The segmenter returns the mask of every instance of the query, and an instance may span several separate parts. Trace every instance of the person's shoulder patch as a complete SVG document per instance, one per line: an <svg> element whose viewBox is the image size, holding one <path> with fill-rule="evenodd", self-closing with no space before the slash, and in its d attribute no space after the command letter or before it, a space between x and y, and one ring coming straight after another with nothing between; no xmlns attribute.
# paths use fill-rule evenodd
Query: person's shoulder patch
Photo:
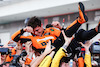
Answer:
<svg viewBox="0 0 100 67"><path fill-rule="evenodd" d="M54 29L49 29L52 31L54 31Z"/></svg>

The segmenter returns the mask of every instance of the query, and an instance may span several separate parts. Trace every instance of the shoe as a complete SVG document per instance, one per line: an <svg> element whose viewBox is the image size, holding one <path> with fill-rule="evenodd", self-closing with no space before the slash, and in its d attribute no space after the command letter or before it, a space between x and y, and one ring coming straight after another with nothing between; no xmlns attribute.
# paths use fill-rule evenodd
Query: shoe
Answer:
<svg viewBox="0 0 100 67"><path fill-rule="evenodd" d="M88 21L88 17L86 16L84 10L85 12L85 8L84 5L80 2L78 3L79 13L79 17L83 22L87 22Z"/></svg>

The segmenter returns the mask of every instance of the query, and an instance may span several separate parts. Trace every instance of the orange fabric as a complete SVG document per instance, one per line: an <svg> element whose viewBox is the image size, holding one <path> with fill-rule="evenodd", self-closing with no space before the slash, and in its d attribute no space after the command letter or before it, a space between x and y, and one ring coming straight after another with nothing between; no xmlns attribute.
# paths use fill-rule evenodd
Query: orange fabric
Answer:
<svg viewBox="0 0 100 67"><path fill-rule="evenodd" d="M95 28L96 32L98 32L97 28Z"/></svg>
<svg viewBox="0 0 100 67"><path fill-rule="evenodd" d="M98 26L97 25L95 29L97 33L98 31L98 27L100 24L100 20Z"/></svg>
<svg viewBox="0 0 100 67"><path fill-rule="evenodd" d="M78 22L77 21L76 19L74 22L69 25L66 29L67 30Z"/></svg>
<svg viewBox="0 0 100 67"><path fill-rule="evenodd" d="M16 35L20 34L20 31L22 30L20 30L16 32L11 36L12 41L15 37L16 37Z"/></svg>
<svg viewBox="0 0 100 67"><path fill-rule="evenodd" d="M12 52L12 55L15 55L16 53L16 49L14 47L11 52Z"/></svg>
<svg viewBox="0 0 100 67"><path fill-rule="evenodd" d="M11 62L13 59L13 57L11 57L8 55L6 59L6 62ZM11 52L12 52L11 55L15 55L16 53L15 48L13 48Z"/></svg>
<svg viewBox="0 0 100 67"><path fill-rule="evenodd" d="M82 24L86 21L81 20L83 19L78 18L78 22L81 24Z"/></svg>
<svg viewBox="0 0 100 67"><path fill-rule="evenodd" d="M58 29L51 27L49 28L48 28L44 31L43 36L39 37L41 36L34 36L36 37L32 36L20 36L20 39L23 39L21 38L26 39L31 39L32 43L33 46L37 49L44 49L49 41L50 40L52 40L52 44L53 43L55 39L56 41L56 35L58 37L60 35L61 31ZM12 39L14 40L15 39L13 38L22 32L18 31L16 33L12 35ZM50 35L46 35L46 33L50 33Z"/></svg>
<svg viewBox="0 0 100 67"><path fill-rule="evenodd" d="M52 40L53 43L56 38L55 36L48 35L44 35L46 36L38 37L40 36L32 37L31 41L32 39L32 45L37 49L41 49L45 48L47 44L49 41L50 40Z"/></svg>
<svg viewBox="0 0 100 67"><path fill-rule="evenodd" d="M37 49L42 49L46 47L46 44L50 41L48 40L52 40L53 43L55 39L56 41L56 37L51 35L45 35L41 37L39 36L34 37L32 36L20 36L21 40L22 38L27 39L31 39L32 43L33 46Z"/></svg>
<svg viewBox="0 0 100 67"><path fill-rule="evenodd" d="M42 49L46 47L46 44L50 41L48 40L52 40L53 43L56 38L55 36L47 35L46 35L41 37L39 36L34 37L32 36L23 36L19 37L22 38L28 39L26 38L31 39L32 43L33 46L37 49Z"/></svg>
<svg viewBox="0 0 100 67"><path fill-rule="evenodd" d="M84 67L84 61L83 57L79 57L81 58L78 58L78 65L79 63L78 67Z"/></svg>
<svg viewBox="0 0 100 67"><path fill-rule="evenodd" d="M50 33L50 35L57 36L57 38L60 34L62 32L58 29L53 27L48 27L50 28L46 28L43 34L44 36L46 33Z"/></svg>
<svg viewBox="0 0 100 67"><path fill-rule="evenodd" d="M32 60L28 58L26 58L25 64L28 65L30 64Z"/></svg>

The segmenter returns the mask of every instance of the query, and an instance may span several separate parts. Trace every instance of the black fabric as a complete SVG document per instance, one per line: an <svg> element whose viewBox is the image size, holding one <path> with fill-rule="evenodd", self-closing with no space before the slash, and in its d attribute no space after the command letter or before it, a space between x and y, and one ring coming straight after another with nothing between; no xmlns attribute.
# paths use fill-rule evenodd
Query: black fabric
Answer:
<svg viewBox="0 0 100 67"><path fill-rule="evenodd" d="M43 49L37 49L33 46L32 45L32 49L40 53L40 55L43 51L44 53L45 48Z"/></svg>
<svg viewBox="0 0 100 67"><path fill-rule="evenodd" d="M97 30L93 29L86 31L82 29L81 28L78 32L78 33L75 34L75 38L76 40L82 42L80 41L90 40L91 39L99 33L95 31Z"/></svg>
<svg viewBox="0 0 100 67"><path fill-rule="evenodd" d="M73 33L74 35L78 29L81 25L81 24L77 22L77 23L72 26L67 30L63 28L62 30L64 30L66 36L68 37L72 37ZM59 48L60 47L64 44L65 41L63 36L62 32L61 32L59 37L54 41L54 46ZM58 45L59 45L59 46L58 47ZM57 48L57 50L58 50L58 49Z"/></svg>
<svg viewBox="0 0 100 67"><path fill-rule="evenodd" d="M76 33L76 32L81 25L81 24L77 22L77 23L72 26L67 30L66 29L65 33L67 37L72 37L73 34Z"/></svg>
<svg viewBox="0 0 100 67"><path fill-rule="evenodd" d="M92 39L92 38L98 34L95 30L96 29L92 29L88 31L86 31L82 29L80 29L75 35L75 37L71 42L67 48L68 55L70 53L72 53L72 56L71 54L70 59L73 59L76 53L77 55L80 51L80 48L79 50L77 49L76 51L76 47L77 48L82 46L78 43L80 42L84 42L84 41ZM56 47L56 52L64 43L64 39L62 35L62 34L59 36L60 37L55 40L53 45ZM68 62L67 60L66 62ZM90 35L90 33L91 33L91 34Z"/></svg>
<svg viewBox="0 0 100 67"><path fill-rule="evenodd" d="M21 42L19 43L24 43L28 41L31 41L31 39L26 38L22 38L20 39L20 36L25 32L22 28L20 31L21 33L17 35L14 39L14 41L18 42L20 40Z"/></svg>
<svg viewBox="0 0 100 67"><path fill-rule="evenodd" d="M46 27L46 28L53 27L51 24L47 24Z"/></svg>
<svg viewBox="0 0 100 67"><path fill-rule="evenodd" d="M31 41L31 39L26 38L22 38L18 40L22 41L19 43L24 43L28 41Z"/></svg>
<svg viewBox="0 0 100 67"><path fill-rule="evenodd" d="M14 39L15 42L18 42L20 40L20 36L25 32L22 28L20 31L21 33L17 35Z"/></svg>

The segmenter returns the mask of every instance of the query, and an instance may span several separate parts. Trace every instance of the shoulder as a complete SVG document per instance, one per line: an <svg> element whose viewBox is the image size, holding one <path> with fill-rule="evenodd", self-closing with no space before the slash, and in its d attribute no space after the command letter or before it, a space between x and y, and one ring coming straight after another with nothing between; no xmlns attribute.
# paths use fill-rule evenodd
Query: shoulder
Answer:
<svg viewBox="0 0 100 67"><path fill-rule="evenodd" d="M48 27L50 28L46 28L44 32L44 35L48 33L50 35L52 35L59 36L61 32L60 29L53 27Z"/></svg>

